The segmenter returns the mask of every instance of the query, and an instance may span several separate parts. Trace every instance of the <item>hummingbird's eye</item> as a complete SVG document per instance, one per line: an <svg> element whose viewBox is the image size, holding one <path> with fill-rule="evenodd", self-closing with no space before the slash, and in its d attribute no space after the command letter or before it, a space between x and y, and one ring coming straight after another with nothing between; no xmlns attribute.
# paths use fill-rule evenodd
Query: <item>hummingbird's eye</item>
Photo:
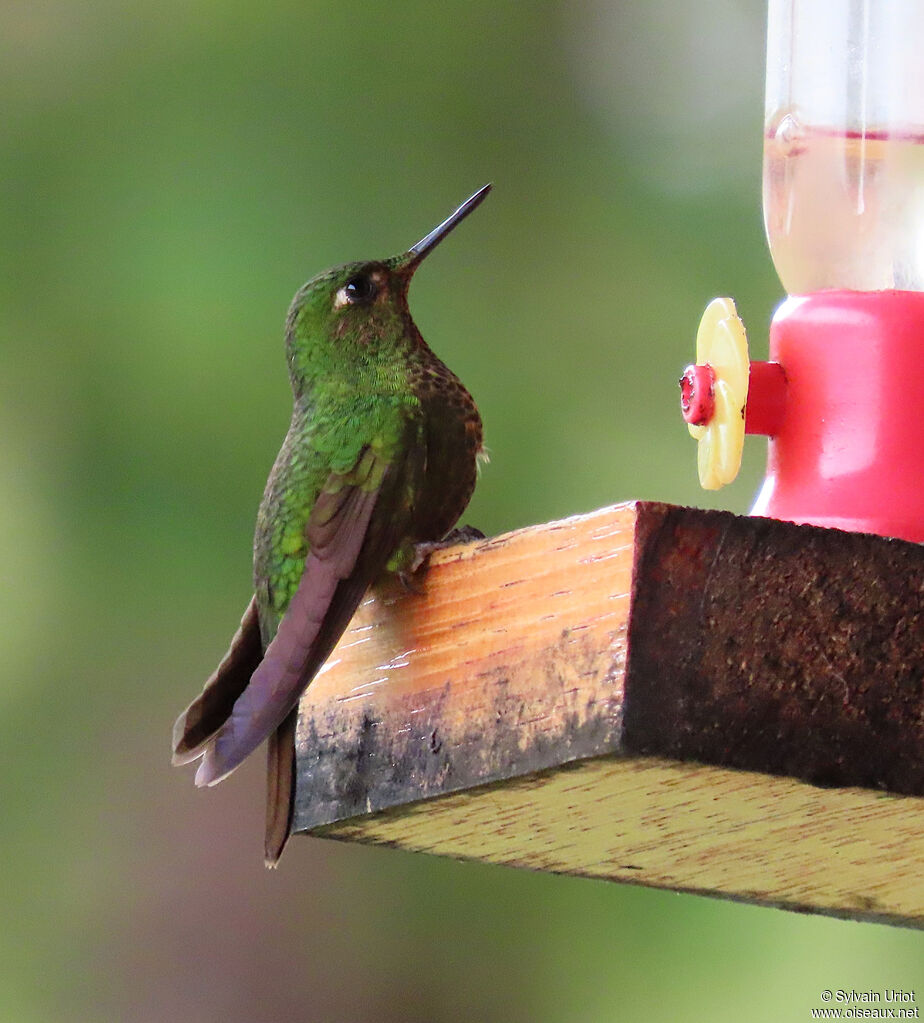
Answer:
<svg viewBox="0 0 924 1023"><path fill-rule="evenodd" d="M357 274L348 280L344 286L337 292L337 304L364 305L374 300L378 290L376 283L369 274Z"/></svg>

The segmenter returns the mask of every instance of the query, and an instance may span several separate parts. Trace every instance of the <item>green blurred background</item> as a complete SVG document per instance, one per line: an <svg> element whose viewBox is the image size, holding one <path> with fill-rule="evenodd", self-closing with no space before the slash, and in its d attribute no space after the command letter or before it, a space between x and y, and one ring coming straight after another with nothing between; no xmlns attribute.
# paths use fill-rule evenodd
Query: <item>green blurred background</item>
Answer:
<svg viewBox="0 0 924 1023"><path fill-rule="evenodd" d="M639 496L745 511L762 472L763 443L750 440L740 481L712 499L697 490L694 447L678 417L676 381L708 298L735 294L759 355L766 354L765 325L781 293L764 245L759 199L764 5L726 0L636 2L220 2L164 0L155 5L33 0L0 4L0 452L3 627L0 631L0 850L4 874L0 939L0 1019L15 1021L503 1020L508 1021L807 1020L823 988L924 988L924 940L918 932L807 917L697 898L297 838L275 874L262 868L263 757L214 790L195 791L191 773L169 768L171 722L215 664L250 594L250 546L255 507L290 413L281 326L290 297L305 278L332 263L405 249L488 179L496 191L417 277L411 303L425 337L466 382L481 406L492 457L466 519L493 533Z"/></svg>

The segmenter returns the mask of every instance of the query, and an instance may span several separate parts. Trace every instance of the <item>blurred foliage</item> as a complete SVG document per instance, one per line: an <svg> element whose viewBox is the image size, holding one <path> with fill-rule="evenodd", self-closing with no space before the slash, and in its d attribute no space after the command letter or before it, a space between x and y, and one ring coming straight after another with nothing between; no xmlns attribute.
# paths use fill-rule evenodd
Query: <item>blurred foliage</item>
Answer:
<svg viewBox="0 0 924 1023"><path fill-rule="evenodd" d="M481 406L492 456L466 519L492 533L638 496L745 510L762 471L762 444L751 441L740 481L708 502L695 485L694 448L677 416L676 382L707 299L734 293L758 354L779 289L763 241L759 202L763 29L759 5L713 0L636 4L533 2L260 3L9 0L0 7L0 455L4 630L0 630L0 847L6 875L0 935L0 1016L19 1021L527 1020L531 1021L806 1019L822 987L907 987L923 980L921 935L648 891L298 839L274 875L261 867L262 763L248 764L228 783L203 794L167 762L171 721L215 664L248 597L253 513L290 412L280 325L295 287L327 264L403 250L487 179L496 191L418 276L411 301L424 336L468 384Z"/></svg>

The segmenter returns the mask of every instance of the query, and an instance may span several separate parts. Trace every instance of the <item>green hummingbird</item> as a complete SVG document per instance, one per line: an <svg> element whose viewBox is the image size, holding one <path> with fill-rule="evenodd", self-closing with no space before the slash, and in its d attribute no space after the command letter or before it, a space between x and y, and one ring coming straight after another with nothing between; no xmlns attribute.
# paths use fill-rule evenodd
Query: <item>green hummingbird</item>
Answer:
<svg viewBox="0 0 924 1023"><path fill-rule="evenodd" d="M401 256L341 265L312 278L296 293L285 321L285 347L294 400L290 426L267 482L257 517L254 544L254 594L225 656L173 729L175 765L201 759L195 778L197 786L214 785L234 770L265 739L269 739L265 863L275 865L289 836L294 788L294 739L298 701L341 637L369 586L387 571L409 578L428 549L445 538L471 499L482 449L482 424L476 405L463 384L428 347L408 311L408 286L421 261L484 199L492 186L484 185L441 224Z"/></svg>

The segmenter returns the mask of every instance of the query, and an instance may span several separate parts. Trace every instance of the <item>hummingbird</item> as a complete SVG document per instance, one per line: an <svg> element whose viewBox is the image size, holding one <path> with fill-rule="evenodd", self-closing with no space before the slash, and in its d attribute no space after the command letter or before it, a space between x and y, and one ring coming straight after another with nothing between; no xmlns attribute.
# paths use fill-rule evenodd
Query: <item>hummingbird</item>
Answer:
<svg viewBox="0 0 924 1023"><path fill-rule="evenodd" d="M265 863L275 867L289 836L294 792L294 742L298 701L339 640L370 585L389 572L409 582L434 547L443 543L470 500L483 451L481 418L469 391L426 344L407 306L410 281L422 261L489 194L489 183L401 256L341 265L315 276L296 292L285 322L285 346L293 399L292 420L267 482L256 520L253 564L254 594L226 653L200 694L176 720L173 736L173 764L200 761L195 777L196 786L212 786L225 778L267 738L268 768Z"/></svg>

